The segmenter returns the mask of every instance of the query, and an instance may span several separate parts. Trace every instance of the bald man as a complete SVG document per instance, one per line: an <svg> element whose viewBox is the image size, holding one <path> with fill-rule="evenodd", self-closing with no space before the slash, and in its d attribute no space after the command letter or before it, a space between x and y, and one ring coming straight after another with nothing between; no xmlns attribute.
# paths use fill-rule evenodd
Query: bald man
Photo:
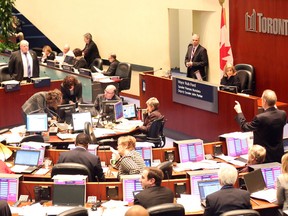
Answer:
<svg viewBox="0 0 288 216"><path fill-rule="evenodd" d="M281 158L284 154L283 141L283 129L287 121L286 112L282 110L277 109L276 105L277 99L276 93L271 90L265 90L262 95L262 105L264 112L257 115L254 118L251 122L247 122L242 112L240 103L237 100L234 108L237 114L237 121L241 128L243 132L249 131L253 131L254 137L254 143L263 146L266 150L266 157L265 162L277 162L281 163Z"/></svg>
<svg viewBox="0 0 288 216"><path fill-rule="evenodd" d="M201 75L203 80L208 80L207 75L206 68L208 65L208 58L207 51L204 47L200 45L200 39L199 35L193 33L192 37L192 41L188 46L187 52L185 58L185 65L187 68L187 77L193 78L195 79L197 78L195 72L199 71Z"/></svg>
<svg viewBox="0 0 288 216"><path fill-rule="evenodd" d="M132 206L130 209L129 208L125 214L125 216L149 216L149 214L147 210L143 207L139 205L136 205Z"/></svg>
<svg viewBox="0 0 288 216"><path fill-rule="evenodd" d="M102 108L102 103L103 101L114 100L119 100L119 101L121 100L119 96L116 95L116 91L117 91L116 87L113 85L109 85L105 88L104 93L105 94L99 94L96 98L94 104L96 109L100 112L101 112L103 107Z"/></svg>
<svg viewBox="0 0 288 216"><path fill-rule="evenodd" d="M30 50L29 49L29 42L23 39L20 43L20 50L12 53L8 64L9 69L9 73L11 74L12 79L14 79L20 81L25 80L30 81L32 77L39 77L39 64L36 53L34 51Z"/></svg>

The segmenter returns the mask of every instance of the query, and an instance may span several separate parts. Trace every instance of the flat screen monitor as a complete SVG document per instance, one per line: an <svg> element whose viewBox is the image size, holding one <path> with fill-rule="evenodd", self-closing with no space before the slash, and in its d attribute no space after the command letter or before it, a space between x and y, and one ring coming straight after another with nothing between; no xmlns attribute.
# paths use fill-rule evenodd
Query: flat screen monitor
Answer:
<svg viewBox="0 0 288 216"><path fill-rule="evenodd" d="M37 166L39 164L39 160L41 152L41 151L36 150L18 149L16 152L15 158L14 160L14 164L17 165L35 166Z"/></svg>
<svg viewBox="0 0 288 216"><path fill-rule="evenodd" d="M189 171L188 173L190 177L191 193L192 195L196 195L200 196L199 195L198 181L208 180L217 179L218 179L218 170L200 170L198 171Z"/></svg>
<svg viewBox="0 0 288 216"><path fill-rule="evenodd" d="M152 151L152 147L137 147L137 143L136 146L135 150L142 156L142 157L144 161L146 166L149 167L150 167L153 160Z"/></svg>
<svg viewBox="0 0 288 216"><path fill-rule="evenodd" d="M85 112L90 112L91 114L91 116L96 116L98 115L98 111L96 109L94 104L78 104L78 108L80 113Z"/></svg>
<svg viewBox="0 0 288 216"><path fill-rule="evenodd" d="M248 154L249 147L248 142L248 138L241 138L227 137L226 140L228 155L229 156L235 157Z"/></svg>
<svg viewBox="0 0 288 216"><path fill-rule="evenodd" d="M15 202L18 200L19 186L19 180L22 175L12 174L7 174L1 173L0 176L0 192L1 190L0 196L0 200L4 200L8 202Z"/></svg>
<svg viewBox="0 0 288 216"><path fill-rule="evenodd" d="M79 68L78 70L79 74L91 77L91 70L83 68Z"/></svg>
<svg viewBox="0 0 288 216"><path fill-rule="evenodd" d="M28 114L26 117L26 128L27 132L41 132L48 131L48 118L47 113L36 113L34 114Z"/></svg>
<svg viewBox="0 0 288 216"><path fill-rule="evenodd" d="M281 174L281 166L277 166L275 167L271 167L261 168L262 174L267 188L276 188L276 183L275 185L278 176Z"/></svg>
<svg viewBox="0 0 288 216"><path fill-rule="evenodd" d="M68 54L68 56L66 55L63 62L67 63L69 65L73 65L74 63L74 57L73 56L69 56Z"/></svg>
<svg viewBox="0 0 288 216"><path fill-rule="evenodd" d="M288 138L284 138L286 139L283 139L283 142L284 152L288 152Z"/></svg>
<svg viewBox="0 0 288 216"><path fill-rule="evenodd" d="M200 198L201 202L202 201L206 200L206 197L211 194L215 192L220 190L221 188L221 187L220 183L218 179L214 179L210 180L198 181L198 187Z"/></svg>
<svg viewBox="0 0 288 216"><path fill-rule="evenodd" d="M180 159L180 163L191 162L196 162L201 161L205 159L205 156L203 144L203 140L199 139L194 139L190 140L186 140L174 142L178 144L179 155Z"/></svg>
<svg viewBox="0 0 288 216"><path fill-rule="evenodd" d="M73 130L76 131L84 131L84 128L85 122L90 122L90 124L92 124L91 113L89 112L83 112L81 113L74 113L72 114Z"/></svg>
<svg viewBox="0 0 288 216"><path fill-rule="evenodd" d="M125 119L132 119L137 117L137 113L136 106L135 104L129 104L127 105L123 105L123 114Z"/></svg>
<svg viewBox="0 0 288 216"><path fill-rule="evenodd" d="M53 205L66 206L83 206L86 202L86 184L85 180L67 180L69 181L61 180L56 180L58 179L54 180L52 201Z"/></svg>
<svg viewBox="0 0 288 216"><path fill-rule="evenodd" d="M237 86L220 86L219 88L220 90L228 92L237 94L238 92Z"/></svg>
<svg viewBox="0 0 288 216"><path fill-rule="evenodd" d="M69 65L63 64L62 67L62 69L67 71L72 72L74 71L73 66L74 65Z"/></svg>
<svg viewBox="0 0 288 216"><path fill-rule="evenodd" d="M123 117L123 106L122 101L116 100L107 100L102 102L102 106L103 114L106 118L108 120L116 122L120 121Z"/></svg>
<svg viewBox="0 0 288 216"><path fill-rule="evenodd" d="M127 201L129 203L133 202L134 198L133 193L133 191L141 191L142 189L141 182L140 184L140 179L141 175L123 175L120 177L122 181L123 191L123 201Z"/></svg>
<svg viewBox="0 0 288 216"><path fill-rule="evenodd" d="M114 104L114 110L115 122L120 122L123 118L123 105L122 101L118 101L118 102Z"/></svg>
<svg viewBox="0 0 288 216"><path fill-rule="evenodd" d="M57 109L57 113L60 119L60 122L66 122L67 124L71 124L72 122L72 113L75 113L76 105L75 103L71 104L68 104L58 105Z"/></svg>

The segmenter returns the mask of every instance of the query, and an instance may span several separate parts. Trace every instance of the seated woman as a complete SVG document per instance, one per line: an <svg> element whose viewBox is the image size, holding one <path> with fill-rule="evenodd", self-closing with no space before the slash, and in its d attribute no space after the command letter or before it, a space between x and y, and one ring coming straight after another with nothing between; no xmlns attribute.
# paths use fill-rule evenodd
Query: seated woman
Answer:
<svg viewBox="0 0 288 216"><path fill-rule="evenodd" d="M147 113L144 118L144 122L143 126L139 127L139 130L143 133L147 133L149 130L153 121L160 118L162 116L158 109L159 109L159 102L157 98L153 97L151 98L150 98L146 101L147 109Z"/></svg>
<svg viewBox="0 0 288 216"><path fill-rule="evenodd" d="M240 172L248 172L248 165L259 164L260 164L264 163L266 155L266 149L259 145L255 144L249 149L248 156L247 166L243 168Z"/></svg>
<svg viewBox="0 0 288 216"><path fill-rule="evenodd" d="M68 104L82 102L82 84L73 76L70 75L65 77L61 85L61 90L63 97L63 104Z"/></svg>
<svg viewBox="0 0 288 216"><path fill-rule="evenodd" d="M239 93L241 90L241 85L239 77L238 78L237 73L235 68L232 64L228 63L225 66L224 70L224 74L222 78L220 83L221 85L230 86L237 86L237 89Z"/></svg>
<svg viewBox="0 0 288 216"><path fill-rule="evenodd" d="M46 63L47 63L47 60L53 60L55 59L55 55L50 46L47 45L43 47L42 51L42 55L41 62Z"/></svg>
<svg viewBox="0 0 288 216"><path fill-rule="evenodd" d="M277 199L278 205L282 206L283 204L283 211L286 210L288 210L288 153L287 153L283 155L281 161L281 168L282 174L279 175L277 179Z"/></svg>
<svg viewBox="0 0 288 216"><path fill-rule="evenodd" d="M87 63L82 53L81 49L77 48L76 47L73 51L75 58L75 59L73 67L77 69L82 68L87 68Z"/></svg>
<svg viewBox="0 0 288 216"><path fill-rule="evenodd" d="M136 143L136 139L134 137L130 136L123 136L118 139L118 145L117 149L119 154L113 153L112 157L112 161L117 161L113 164L112 162L113 167L119 170L118 175L125 175L140 174L143 170L145 168L145 164L143 159L141 155L135 150Z"/></svg>

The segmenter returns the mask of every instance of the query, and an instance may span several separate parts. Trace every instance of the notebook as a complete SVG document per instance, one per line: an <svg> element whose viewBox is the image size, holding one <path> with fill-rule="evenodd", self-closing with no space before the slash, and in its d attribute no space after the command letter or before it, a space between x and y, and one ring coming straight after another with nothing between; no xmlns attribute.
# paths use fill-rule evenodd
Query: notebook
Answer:
<svg viewBox="0 0 288 216"><path fill-rule="evenodd" d="M271 203L275 202L277 200L276 193L276 189L273 188L267 189L264 179L261 169L258 169L254 171L247 174L243 176L246 186L247 189L250 194L251 197L259 199L265 200Z"/></svg>
<svg viewBox="0 0 288 216"><path fill-rule="evenodd" d="M34 150L30 150L19 149L16 153L14 162L14 166L10 169L14 172L17 173L31 173L37 169L38 167L38 163L40 155L40 151Z"/></svg>
<svg viewBox="0 0 288 216"><path fill-rule="evenodd" d="M206 206L206 198L208 195L213 193L221 189L221 186L218 179L210 179L212 180L208 180L198 181L198 186L199 194L201 203L205 208Z"/></svg>

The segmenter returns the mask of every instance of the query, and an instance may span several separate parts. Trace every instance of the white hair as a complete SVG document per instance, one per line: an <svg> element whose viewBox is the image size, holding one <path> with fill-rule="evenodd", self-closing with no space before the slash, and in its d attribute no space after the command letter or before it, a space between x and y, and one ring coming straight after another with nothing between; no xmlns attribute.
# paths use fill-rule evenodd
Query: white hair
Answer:
<svg viewBox="0 0 288 216"><path fill-rule="evenodd" d="M23 45L25 46L29 46L29 42L26 40L21 40L20 42L20 46L24 46Z"/></svg>
<svg viewBox="0 0 288 216"><path fill-rule="evenodd" d="M235 167L229 164L222 164L218 172L218 176L220 183L222 186L227 185L234 185L235 181L236 182L238 175L238 173Z"/></svg>

